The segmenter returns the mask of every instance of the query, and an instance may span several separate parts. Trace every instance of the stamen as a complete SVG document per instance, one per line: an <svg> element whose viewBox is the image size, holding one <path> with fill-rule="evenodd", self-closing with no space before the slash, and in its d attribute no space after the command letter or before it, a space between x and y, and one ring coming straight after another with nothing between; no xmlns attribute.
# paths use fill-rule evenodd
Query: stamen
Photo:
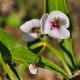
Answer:
<svg viewBox="0 0 80 80"><path fill-rule="evenodd" d="M40 28L41 27L34 27L33 29L32 27L31 33L35 33L35 29L38 33L41 33Z"/></svg>
<svg viewBox="0 0 80 80"><path fill-rule="evenodd" d="M54 24L60 25L61 23L61 18L57 17L58 18L55 18L54 22L56 23Z"/></svg>
<svg viewBox="0 0 80 80"><path fill-rule="evenodd" d="M57 17L54 17L54 20L52 17L51 21L52 27L51 25L51 30L53 30L55 28L59 29L60 26L62 21L61 18Z"/></svg>
<svg viewBox="0 0 80 80"><path fill-rule="evenodd" d="M53 22L54 20L52 17L51 21Z"/></svg>

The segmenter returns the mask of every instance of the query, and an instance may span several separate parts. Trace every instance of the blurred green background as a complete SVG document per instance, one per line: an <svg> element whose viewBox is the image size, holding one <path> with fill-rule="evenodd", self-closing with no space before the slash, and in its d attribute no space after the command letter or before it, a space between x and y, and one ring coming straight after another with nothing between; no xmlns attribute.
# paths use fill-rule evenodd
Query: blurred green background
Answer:
<svg viewBox="0 0 80 80"><path fill-rule="evenodd" d="M21 40L22 33L19 28L21 24L22 24L27 21L31 19L40 19L43 14L44 10L44 0L0 0L0 27L1 27L8 33L17 39L21 44L26 45L26 43ZM80 3L80 0L66 0L69 12L70 12L71 19L73 24L73 30L72 34L73 44L74 51L77 62L78 64L80 60L80 44L79 46L80 40L80 5L79 7ZM48 70L39 68L39 71L37 75L34 75L30 74L29 70L27 69L29 68L27 68L22 75L23 79L26 80L55 80L58 75ZM60 62L56 56L48 50L47 49L41 54L45 57L53 61L57 64L62 67L61 63ZM53 44L56 49L60 49L57 40L51 38L50 41L50 43L52 46ZM3 70L1 66L0 72L4 71Z"/></svg>

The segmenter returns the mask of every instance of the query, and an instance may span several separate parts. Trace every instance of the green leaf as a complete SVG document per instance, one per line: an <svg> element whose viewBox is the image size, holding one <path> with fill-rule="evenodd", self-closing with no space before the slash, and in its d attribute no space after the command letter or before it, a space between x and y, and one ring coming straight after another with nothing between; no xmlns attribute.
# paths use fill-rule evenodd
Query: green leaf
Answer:
<svg viewBox="0 0 80 80"><path fill-rule="evenodd" d="M1 53L0 56L0 60L4 69L8 74L11 80L20 80L19 76L15 74L13 70L10 65L4 62L1 56Z"/></svg>
<svg viewBox="0 0 80 80"><path fill-rule="evenodd" d="M57 56L62 62L65 67L66 70L69 75L72 76L72 74L66 63L64 58L62 54L57 50L49 44L48 44L45 42L41 42L37 43L31 46L31 49L34 49L38 47L43 45L44 46L45 46L51 51L55 54L57 55Z"/></svg>
<svg viewBox="0 0 80 80"><path fill-rule="evenodd" d="M59 40L60 46L61 47L61 51L63 54L65 58L67 64L68 64L72 71L76 70L75 69L75 66L73 53L72 46L72 40L73 39L69 38L65 40Z"/></svg>
<svg viewBox="0 0 80 80"><path fill-rule="evenodd" d="M21 75L27 67L29 65L27 63L25 64L20 63L17 67L17 71L19 75Z"/></svg>
<svg viewBox="0 0 80 80"><path fill-rule="evenodd" d="M75 70L75 64L74 59L72 46L72 42L71 38L69 38L63 41L63 40L60 41L60 45L63 56L64 55L66 62L72 70ZM54 10L58 10L63 12L64 13L69 17L69 13L67 9L65 0L45 0L45 9L46 7L45 12L48 13L49 13ZM70 26L69 30L72 31L72 26L70 21ZM62 42L62 43L61 44L61 42ZM63 46L63 47L62 48L62 46Z"/></svg>
<svg viewBox="0 0 80 80"><path fill-rule="evenodd" d="M63 12L67 14L68 14L68 10L67 9L65 0L45 0L46 2L45 7L46 5L45 9L46 7L45 12L48 13L49 13L54 10L58 10Z"/></svg>
<svg viewBox="0 0 80 80"><path fill-rule="evenodd" d="M12 37L6 33L0 28L0 40L2 43L0 44L3 44L3 49L4 49L3 51L1 46L0 45L1 54L2 52L2 56L5 60L18 61L16 62L28 63L26 62L30 63L34 61L36 57L36 55L32 53L32 52L25 48L20 44ZM52 70L53 70L60 73L61 75L67 78L69 78L69 76L66 72L51 61L43 57L39 57L36 62L36 64L40 67L44 67L45 69L45 66L51 69ZM5 50L5 54L3 53Z"/></svg>
<svg viewBox="0 0 80 80"><path fill-rule="evenodd" d="M22 21L21 20L17 15L18 14L12 13L6 18L6 24L11 27L19 27L21 25Z"/></svg>
<svg viewBox="0 0 80 80"><path fill-rule="evenodd" d="M65 60L62 54L53 47L51 45L47 44L47 46L46 44L47 48L55 54L56 54L59 59L60 59L63 64L63 66L66 66L64 67L67 73L71 76L72 76L72 74L70 70L65 62Z"/></svg>
<svg viewBox="0 0 80 80"><path fill-rule="evenodd" d="M78 69L80 70L80 53L78 53L76 57L76 64Z"/></svg>

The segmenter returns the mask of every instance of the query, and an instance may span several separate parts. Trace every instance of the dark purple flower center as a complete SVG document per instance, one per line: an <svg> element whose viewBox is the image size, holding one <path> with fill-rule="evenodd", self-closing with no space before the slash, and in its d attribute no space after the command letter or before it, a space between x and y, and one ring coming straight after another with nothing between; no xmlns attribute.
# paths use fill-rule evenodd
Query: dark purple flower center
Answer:
<svg viewBox="0 0 80 80"><path fill-rule="evenodd" d="M55 29L53 28L59 29L59 28L61 24L61 18L57 18L59 17L56 18L55 16L54 20L53 17L50 22L51 24L51 30Z"/></svg>
<svg viewBox="0 0 80 80"><path fill-rule="evenodd" d="M55 24L55 22L51 22L52 26L51 24L51 30L53 30L55 28L59 29L59 25Z"/></svg>

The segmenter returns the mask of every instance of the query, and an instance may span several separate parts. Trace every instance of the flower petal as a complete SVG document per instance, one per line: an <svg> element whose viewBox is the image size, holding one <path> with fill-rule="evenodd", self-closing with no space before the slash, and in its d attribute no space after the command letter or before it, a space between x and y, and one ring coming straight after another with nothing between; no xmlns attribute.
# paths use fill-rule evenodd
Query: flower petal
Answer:
<svg viewBox="0 0 80 80"><path fill-rule="evenodd" d="M25 41L30 41L28 42L33 41L38 38L38 37L36 33L32 33L28 34L29 33L24 33L22 36L22 40Z"/></svg>
<svg viewBox="0 0 80 80"><path fill-rule="evenodd" d="M45 25L44 34L48 34L51 28L51 25L50 20L49 22L47 18Z"/></svg>
<svg viewBox="0 0 80 80"><path fill-rule="evenodd" d="M42 17L40 21L41 29L42 34L44 34L44 31L46 27L45 26L46 19L48 18L48 14L46 12ZM47 28L47 30L48 30L48 29Z"/></svg>
<svg viewBox="0 0 80 80"><path fill-rule="evenodd" d="M25 33L30 32L31 29L35 27L40 27L40 20L38 19L33 19L31 20L26 22L22 25L20 26L20 30Z"/></svg>
<svg viewBox="0 0 80 80"><path fill-rule="evenodd" d="M29 66L30 73L31 72L33 74L37 74L38 70L36 67L35 69L31 63Z"/></svg>
<svg viewBox="0 0 80 80"><path fill-rule="evenodd" d="M62 19L62 23L61 27L66 28L70 27L69 26L69 19L68 18L63 12L59 11L53 11L49 14L48 19L47 21L50 22L53 17L54 20L55 16L57 18L58 17Z"/></svg>
<svg viewBox="0 0 80 80"><path fill-rule="evenodd" d="M69 30L65 29L67 28L63 28L57 29L55 28L54 30L50 30L49 34L48 35L56 39L65 39L70 37L70 33Z"/></svg>

